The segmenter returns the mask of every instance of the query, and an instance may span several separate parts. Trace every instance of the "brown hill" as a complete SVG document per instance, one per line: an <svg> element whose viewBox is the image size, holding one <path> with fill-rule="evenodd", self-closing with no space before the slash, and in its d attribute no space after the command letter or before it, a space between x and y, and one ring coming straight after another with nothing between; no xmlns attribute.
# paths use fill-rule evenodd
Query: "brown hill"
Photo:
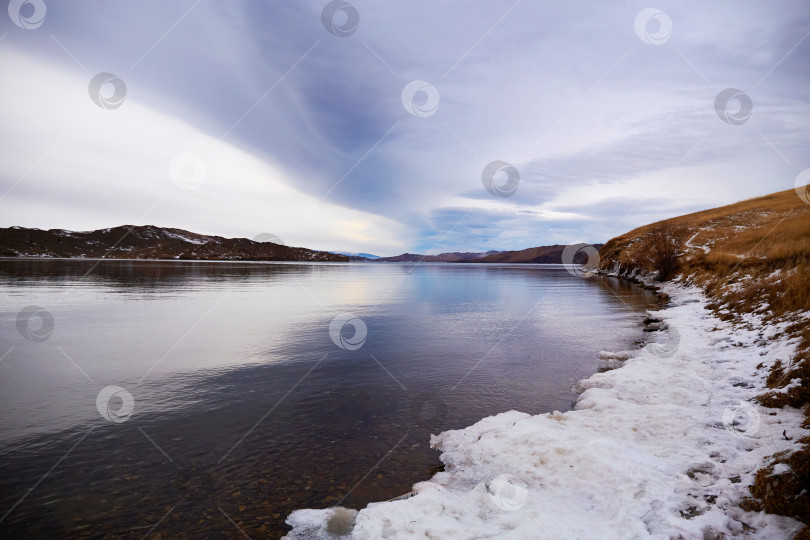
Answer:
<svg viewBox="0 0 810 540"><path fill-rule="evenodd" d="M705 289L709 296L740 311L753 309L766 303L776 316L788 312L810 310L810 281L808 271L810 267L810 205L799 198L794 189L710 210L703 211L644 226L612 239L600 250L601 268L639 268L656 272L658 263L651 255L651 245L657 236L668 235L677 248L676 267L669 270L671 277L682 275Z"/></svg>
<svg viewBox="0 0 810 540"><path fill-rule="evenodd" d="M563 250L568 246L560 245L553 245L551 246L543 246L530 248L518 251L511 251L503 252L483 258L475 262L490 263L562 264L562 256ZM579 252L574 258L574 263L583 263L587 262L587 253ZM592 244L596 249L600 249L604 244Z"/></svg>
<svg viewBox="0 0 810 540"><path fill-rule="evenodd" d="M385 257L374 259L375 262L413 262L417 263L434 262L481 262L481 259L487 256L502 253L498 251L489 251L487 252L459 252L443 253L436 255L428 255L404 253L400 255L389 257Z"/></svg>
<svg viewBox="0 0 810 540"><path fill-rule="evenodd" d="M9 257L96 258L131 259L227 260L264 261L303 261L344 262L350 260L346 256L265 242L259 242L242 238L227 238L197 234L185 230L152 226L124 226L85 232L77 232L58 229L44 230L18 227L0 228L0 256Z"/></svg>

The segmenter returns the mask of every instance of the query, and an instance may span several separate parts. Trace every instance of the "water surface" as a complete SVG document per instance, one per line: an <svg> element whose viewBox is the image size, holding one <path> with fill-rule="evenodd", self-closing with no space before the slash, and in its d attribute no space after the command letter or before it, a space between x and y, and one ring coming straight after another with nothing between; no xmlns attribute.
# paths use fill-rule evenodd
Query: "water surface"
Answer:
<svg viewBox="0 0 810 540"><path fill-rule="evenodd" d="M532 265L303 264L132 261L0 260L0 517L2 536L136 538L161 533L163 537L213 535L229 537L280 537L285 516L295 508L341 505L357 508L408 492L412 483L429 478L441 461L428 444L430 433L463 427L486 416L514 409L530 413L571 409L573 383L594 373L599 349L626 349L642 338L643 309L656 301L654 294L610 277L577 278L558 267ZM356 351L339 348L329 336L330 321L344 312L360 318L368 328L365 342ZM134 412L120 423L106 420L96 407L99 391L114 384L133 396ZM43 308L53 317L53 331L45 341L26 340L15 324L20 310L31 305ZM36 316L30 322L33 335L45 332ZM354 328L347 324L342 335L351 343ZM124 402L118 396L109 401L112 412Z"/></svg>

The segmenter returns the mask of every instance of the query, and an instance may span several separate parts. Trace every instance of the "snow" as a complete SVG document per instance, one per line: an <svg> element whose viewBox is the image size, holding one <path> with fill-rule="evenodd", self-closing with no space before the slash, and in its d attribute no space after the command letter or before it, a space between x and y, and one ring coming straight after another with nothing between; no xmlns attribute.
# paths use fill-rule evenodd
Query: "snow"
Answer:
<svg viewBox="0 0 810 540"><path fill-rule="evenodd" d="M186 237L182 235L165 230L163 232L166 237L168 237L183 240L183 241L198 245L202 245L208 242L208 239L198 239Z"/></svg>
<svg viewBox="0 0 810 540"><path fill-rule="evenodd" d="M700 249L706 254L710 253L711 246L711 242L707 244L703 245L696 245L692 244L693 241L700 233L709 229L705 228L701 228L690 238L683 244L690 249Z"/></svg>
<svg viewBox="0 0 810 540"><path fill-rule="evenodd" d="M776 452L795 449L796 441L810 432L801 427L802 415L797 409L765 409L751 400L764 390L768 367L778 360L787 363L796 350L796 340L784 336L785 325L765 324L757 315L748 315L744 325L735 326L712 315L700 290L669 283L662 288L672 298L669 307L649 314L666 323L665 329L654 333L656 341L631 354L600 352L599 361L612 369L579 382L575 388L581 393L572 412L531 415L513 411L486 418L469 427L431 436L431 445L441 450L446 470L414 486L411 498L371 504L359 512L345 509L299 510L287 517L293 528L286 539L409 539L668 538L712 538L722 534L747 538L791 538L802 526L792 518L741 510L738 503L747 496L757 470ZM789 469L777 467L773 474L788 474Z"/></svg>
<svg viewBox="0 0 810 540"><path fill-rule="evenodd" d="M598 354L598 368L604 370L615 369L622 366L624 362L635 354L631 351L614 352L604 351L600 351Z"/></svg>

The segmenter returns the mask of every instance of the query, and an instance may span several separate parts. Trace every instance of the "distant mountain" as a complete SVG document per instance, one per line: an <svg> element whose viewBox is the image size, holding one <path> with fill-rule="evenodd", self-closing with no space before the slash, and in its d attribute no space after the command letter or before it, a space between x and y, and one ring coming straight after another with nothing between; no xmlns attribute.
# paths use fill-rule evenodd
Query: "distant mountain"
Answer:
<svg viewBox="0 0 810 540"><path fill-rule="evenodd" d="M357 253L337 251L330 251L329 253L337 254L346 256L353 260L375 260L380 258L380 256L375 255L367 253Z"/></svg>
<svg viewBox="0 0 810 540"><path fill-rule="evenodd" d="M77 232L60 229L45 230L19 227L0 228L0 257L102 258L123 259L229 260L260 261L309 261L332 262L363 261L421 263L425 262L444 263L562 263L562 253L566 245L543 246L516 251L456 252L427 255L406 253L392 257L381 257L366 253L324 252L241 238L228 238L198 234L180 229L145 226L124 225L118 227L85 232ZM595 248L600 249L603 244L594 244Z"/></svg>
<svg viewBox="0 0 810 540"><path fill-rule="evenodd" d="M485 257L502 253L498 251L490 251L486 252L461 252L443 253L436 255L426 255L405 253L397 256L376 258L376 262L414 262L418 263L427 262L478 262Z"/></svg>
<svg viewBox="0 0 810 540"><path fill-rule="evenodd" d="M76 232L59 229L44 230L18 227L0 228L0 257L53 257L76 258L151 259L208 260L283 261L302 261L347 262L348 256L281 245L270 242L258 242L242 238L227 238L203 235L179 229L150 226L124 226L86 232Z"/></svg>
<svg viewBox="0 0 810 540"><path fill-rule="evenodd" d="M477 261L483 263L515 263L538 264L563 264L562 257L563 250L568 246L562 245L553 245L551 246L543 246L530 248L518 251L508 251L488 256ZM587 262L587 253L580 252L575 255L573 263L581 264ZM591 244L595 248L600 250L603 244Z"/></svg>
<svg viewBox="0 0 810 540"><path fill-rule="evenodd" d="M410 262L419 263L426 262L489 263L562 264L562 254L567 245L553 245L551 246L540 246L518 251L492 251L477 253L473 252L457 253L444 253L437 255L426 255L405 253L397 256L380 258L376 259L377 262ZM585 263L588 255L584 253L578 253L575 257L573 263ZM596 249L600 249L603 244L592 244Z"/></svg>

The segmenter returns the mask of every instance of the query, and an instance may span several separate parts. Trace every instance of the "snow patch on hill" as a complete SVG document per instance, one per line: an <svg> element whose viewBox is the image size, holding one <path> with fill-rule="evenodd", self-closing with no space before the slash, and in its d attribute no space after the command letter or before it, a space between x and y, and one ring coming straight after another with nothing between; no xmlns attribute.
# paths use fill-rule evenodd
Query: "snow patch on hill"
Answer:
<svg viewBox="0 0 810 540"><path fill-rule="evenodd" d="M173 238L197 245L202 245L207 243L210 240L206 238L193 238L189 237L179 234L168 231L164 231L164 235L170 238Z"/></svg>

